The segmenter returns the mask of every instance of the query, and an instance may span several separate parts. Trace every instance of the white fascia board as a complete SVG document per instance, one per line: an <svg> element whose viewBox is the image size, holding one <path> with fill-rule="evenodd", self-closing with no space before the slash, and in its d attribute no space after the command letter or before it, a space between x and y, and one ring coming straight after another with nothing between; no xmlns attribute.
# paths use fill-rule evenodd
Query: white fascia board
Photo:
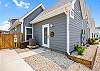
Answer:
<svg viewBox="0 0 100 71"><path fill-rule="evenodd" d="M20 18L20 22L21 21L29 15L34 11L40 7L42 7L44 10L45 8L42 3L40 4L32 10L26 14L22 17Z"/></svg>
<svg viewBox="0 0 100 71"><path fill-rule="evenodd" d="M44 10L45 8L42 3L40 4L28 13L19 19L19 20L21 23L21 33L23 33L23 22L24 18L31 14L31 13L40 7L42 7Z"/></svg>
<svg viewBox="0 0 100 71"><path fill-rule="evenodd" d="M52 17L60 14L65 12L64 8L65 10L65 7L69 8L70 6L70 4L65 4L65 5L58 8L54 10L53 10L50 12L44 15L43 15L40 17L39 18L37 17L32 21L29 23L33 24L44 20Z"/></svg>
<svg viewBox="0 0 100 71"><path fill-rule="evenodd" d="M72 3L72 9L74 9L74 5L76 1L77 0L73 0Z"/></svg>

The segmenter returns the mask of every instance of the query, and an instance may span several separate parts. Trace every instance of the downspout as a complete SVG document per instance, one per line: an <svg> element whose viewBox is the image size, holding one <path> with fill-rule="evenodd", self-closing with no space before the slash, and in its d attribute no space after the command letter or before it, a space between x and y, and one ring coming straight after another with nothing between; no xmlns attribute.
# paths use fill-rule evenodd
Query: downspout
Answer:
<svg viewBox="0 0 100 71"><path fill-rule="evenodd" d="M68 55L70 55L69 48L69 12L68 10L67 17L67 51Z"/></svg>
<svg viewBox="0 0 100 71"><path fill-rule="evenodd" d="M68 55L70 55L69 48L69 16L70 12L69 14L70 10L70 7L72 6L66 7L65 5L64 12L66 16L66 51Z"/></svg>
<svg viewBox="0 0 100 71"><path fill-rule="evenodd" d="M65 7L64 10L64 11L66 15L66 20L67 18L66 23L67 21L66 26L66 38L67 42L66 40L67 44L66 42L66 48L67 50L66 51L68 55L70 55L69 48L69 8Z"/></svg>

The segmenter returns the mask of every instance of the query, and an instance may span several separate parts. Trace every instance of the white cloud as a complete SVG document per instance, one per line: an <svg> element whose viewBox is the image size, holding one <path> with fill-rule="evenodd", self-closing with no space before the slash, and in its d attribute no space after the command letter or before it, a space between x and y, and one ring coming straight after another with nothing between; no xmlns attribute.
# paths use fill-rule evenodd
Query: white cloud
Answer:
<svg viewBox="0 0 100 71"><path fill-rule="evenodd" d="M8 30L10 27L10 23L7 21L5 21L1 24L5 24L0 26L0 30L3 30L8 31Z"/></svg>
<svg viewBox="0 0 100 71"><path fill-rule="evenodd" d="M5 7L8 7L9 4L7 4L9 3L5 4Z"/></svg>
<svg viewBox="0 0 100 71"><path fill-rule="evenodd" d="M1 6L1 2L0 0L0 4Z"/></svg>
<svg viewBox="0 0 100 71"><path fill-rule="evenodd" d="M22 7L28 9L30 5L31 4L23 1L21 1L13 0L13 2L17 5L15 6Z"/></svg>

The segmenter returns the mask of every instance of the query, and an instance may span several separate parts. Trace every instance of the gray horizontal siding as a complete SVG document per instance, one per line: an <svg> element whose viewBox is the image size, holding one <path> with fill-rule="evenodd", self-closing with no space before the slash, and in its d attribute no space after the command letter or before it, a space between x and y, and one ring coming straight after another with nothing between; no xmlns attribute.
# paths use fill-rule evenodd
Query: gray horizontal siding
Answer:
<svg viewBox="0 0 100 71"><path fill-rule="evenodd" d="M25 25L27 27L31 27L33 26L29 23L34 19L44 10L42 9L44 8L40 7L37 9L28 16L25 18L24 17L23 28L24 28L23 33L24 33L23 36L23 42L25 39Z"/></svg>
<svg viewBox="0 0 100 71"><path fill-rule="evenodd" d="M79 2L79 0L77 0L74 6L74 18L73 20L70 16L69 20L70 24L69 25L69 39L70 43L69 41L70 47L70 53L74 48L75 43L76 44L80 44L81 40L81 35L82 25L82 21L81 23L82 19L82 16L80 7Z"/></svg>
<svg viewBox="0 0 100 71"><path fill-rule="evenodd" d="M65 14L61 14L59 15L58 15L49 19L43 21L35 24L33 25L34 29L34 36L41 46L42 44L42 25L45 24L53 24L54 26L55 27L50 27L50 31L52 31L56 34L54 34L55 36L54 37L50 37L50 48L62 51L65 51L66 53L66 44L67 46L66 42L67 38L66 40L66 15Z"/></svg>

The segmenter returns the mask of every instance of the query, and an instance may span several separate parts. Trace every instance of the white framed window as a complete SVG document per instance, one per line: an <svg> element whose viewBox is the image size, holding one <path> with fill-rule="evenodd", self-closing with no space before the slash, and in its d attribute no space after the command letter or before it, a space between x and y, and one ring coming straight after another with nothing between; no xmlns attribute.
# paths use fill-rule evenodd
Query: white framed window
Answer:
<svg viewBox="0 0 100 71"><path fill-rule="evenodd" d="M74 9L71 9L70 12L70 17L74 19Z"/></svg>
<svg viewBox="0 0 100 71"><path fill-rule="evenodd" d="M33 38L33 27L25 27L25 41L30 40L28 39Z"/></svg>
<svg viewBox="0 0 100 71"><path fill-rule="evenodd" d="M18 28L15 28L15 32L17 29Z"/></svg>

